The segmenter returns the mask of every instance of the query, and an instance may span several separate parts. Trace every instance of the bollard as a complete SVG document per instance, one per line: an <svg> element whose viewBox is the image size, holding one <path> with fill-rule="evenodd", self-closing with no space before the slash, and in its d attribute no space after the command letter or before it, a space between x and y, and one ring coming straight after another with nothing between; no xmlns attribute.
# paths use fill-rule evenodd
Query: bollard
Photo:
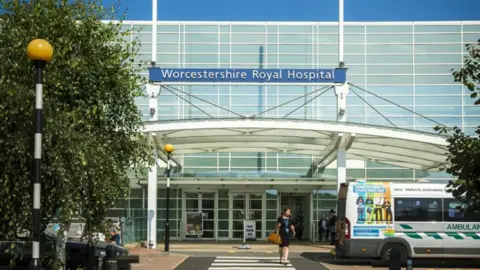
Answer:
<svg viewBox="0 0 480 270"><path fill-rule="evenodd" d="M389 264L389 270L401 270L401 251L396 248L392 248L390 251Z"/></svg>
<svg viewBox="0 0 480 270"><path fill-rule="evenodd" d="M104 259L103 266L103 270L117 270L117 262L114 253L114 249L113 245L108 245L106 249L106 255Z"/></svg>
<svg viewBox="0 0 480 270"><path fill-rule="evenodd" d="M409 259L407 261L407 270L412 270L413 268L412 261L413 260Z"/></svg>

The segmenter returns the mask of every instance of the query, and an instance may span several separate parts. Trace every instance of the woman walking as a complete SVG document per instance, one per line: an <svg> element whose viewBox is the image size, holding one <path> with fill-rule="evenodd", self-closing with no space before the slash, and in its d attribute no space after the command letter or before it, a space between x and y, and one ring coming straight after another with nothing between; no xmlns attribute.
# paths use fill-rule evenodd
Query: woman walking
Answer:
<svg viewBox="0 0 480 270"><path fill-rule="evenodd" d="M278 231L282 241L279 246L279 250L280 262L286 265L288 263L289 247L290 239L295 233L295 229L291 219L291 209L285 208L282 214L277 221L277 231Z"/></svg>

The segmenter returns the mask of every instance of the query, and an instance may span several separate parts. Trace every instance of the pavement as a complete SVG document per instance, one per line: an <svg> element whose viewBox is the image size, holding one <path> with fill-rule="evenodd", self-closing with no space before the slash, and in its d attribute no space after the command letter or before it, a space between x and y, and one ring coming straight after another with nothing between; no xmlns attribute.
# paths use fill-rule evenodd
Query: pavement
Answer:
<svg viewBox="0 0 480 270"><path fill-rule="evenodd" d="M126 245L131 254L139 254L141 263L132 265L132 269L139 270L151 270L155 269L170 270L255 270L263 269L276 270L348 270L352 269L359 270L376 269L381 270L389 268L383 265L372 267L371 260L352 260L346 261L336 260L328 254L333 247L328 245L305 243L296 243L290 247L289 261L287 265L280 264L278 257L278 247L264 242L249 243L249 249L240 249L241 243L229 242L225 243L205 242L173 242L170 246L170 252L163 252L163 244L158 244L156 249L149 249L143 248L138 245ZM426 264L415 260L413 265L415 270L460 269L458 265L443 262ZM464 269L479 269L480 262L475 265L461 268Z"/></svg>

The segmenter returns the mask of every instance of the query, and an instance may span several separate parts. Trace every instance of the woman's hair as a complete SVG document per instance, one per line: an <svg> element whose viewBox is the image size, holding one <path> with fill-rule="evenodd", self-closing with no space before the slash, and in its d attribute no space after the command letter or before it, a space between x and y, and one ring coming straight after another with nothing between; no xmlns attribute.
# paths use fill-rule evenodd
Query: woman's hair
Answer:
<svg viewBox="0 0 480 270"><path fill-rule="evenodd" d="M291 210L291 209L287 207L288 208L284 208L282 214L282 216L285 215L288 210L292 211Z"/></svg>

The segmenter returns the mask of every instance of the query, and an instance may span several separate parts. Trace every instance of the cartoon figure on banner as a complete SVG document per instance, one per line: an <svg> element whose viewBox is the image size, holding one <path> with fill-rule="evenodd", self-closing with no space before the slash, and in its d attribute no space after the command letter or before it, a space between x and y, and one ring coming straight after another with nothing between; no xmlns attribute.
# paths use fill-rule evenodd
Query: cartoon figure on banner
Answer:
<svg viewBox="0 0 480 270"><path fill-rule="evenodd" d="M357 200L356 205L357 203L357 217L358 223L363 223L365 220L365 205L364 201L363 196L360 195Z"/></svg>
<svg viewBox="0 0 480 270"><path fill-rule="evenodd" d="M373 201L371 197L371 195L367 195L367 198L365 203L366 213L366 221L368 221L368 223L371 223L373 214Z"/></svg>
<svg viewBox="0 0 480 270"><path fill-rule="evenodd" d="M388 198L384 197L384 200L383 207L385 211L385 221L389 222L388 223L392 222L392 214L391 203Z"/></svg>
<svg viewBox="0 0 480 270"><path fill-rule="evenodd" d="M378 222L381 221L383 221L383 201L384 203L383 197L382 197L379 196L374 198L374 212L375 218L374 220Z"/></svg>

